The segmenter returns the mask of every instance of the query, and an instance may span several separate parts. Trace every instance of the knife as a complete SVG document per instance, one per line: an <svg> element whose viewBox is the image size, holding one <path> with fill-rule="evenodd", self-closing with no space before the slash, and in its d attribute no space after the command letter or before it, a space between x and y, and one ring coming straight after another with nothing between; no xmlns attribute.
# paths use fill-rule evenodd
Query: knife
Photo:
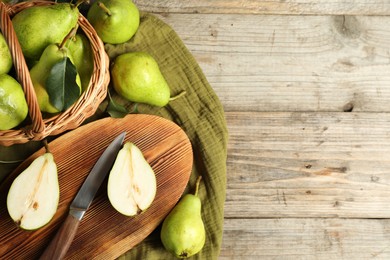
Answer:
<svg viewBox="0 0 390 260"><path fill-rule="evenodd" d="M96 163L87 177L70 206L68 215L65 221L53 239L39 259L44 260L62 259L66 253L73 240L80 222L92 202L95 195L101 184L110 170L123 143L126 133L124 132L117 136L114 140L106 149Z"/></svg>

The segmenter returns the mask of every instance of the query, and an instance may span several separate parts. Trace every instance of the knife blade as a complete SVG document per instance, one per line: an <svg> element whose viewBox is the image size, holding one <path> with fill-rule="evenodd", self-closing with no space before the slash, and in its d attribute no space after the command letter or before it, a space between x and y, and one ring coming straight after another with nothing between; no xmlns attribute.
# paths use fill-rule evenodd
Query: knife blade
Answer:
<svg viewBox="0 0 390 260"><path fill-rule="evenodd" d="M65 221L39 259L43 260L62 259L65 255L71 244L75 235L80 221L92 202L101 184L110 170L121 147L125 137L126 133L124 132L115 138L112 142L106 149L95 164L90 172L69 207L69 213Z"/></svg>

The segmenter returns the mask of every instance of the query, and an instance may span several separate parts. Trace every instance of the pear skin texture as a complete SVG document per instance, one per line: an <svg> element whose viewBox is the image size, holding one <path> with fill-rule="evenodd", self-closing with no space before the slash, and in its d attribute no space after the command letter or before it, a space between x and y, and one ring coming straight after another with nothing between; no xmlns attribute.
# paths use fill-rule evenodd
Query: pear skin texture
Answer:
<svg viewBox="0 0 390 260"><path fill-rule="evenodd" d="M47 224L52 219L58 208L60 190L59 189L57 166L51 153L45 153L34 160L23 172L19 174L13 182L9 190L7 197L7 209L10 216L19 227L26 230L35 230Z"/></svg>
<svg viewBox="0 0 390 260"><path fill-rule="evenodd" d="M206 238L204 225L201 216L201 202L199 198L192 194L186 194L173 209L166 218L163 223L161 231L161 240L166 250L170 252L179 258L186 258L196 254L202 249L205 243L205 238Z"/></svg>
<svg viewBox="0 0 390 260"><path fill-rule="evenodd" d="M93 56L92 48L88 39L84 34L77 34L67 41L65 45L68 49L73 60L75 66L80 76L82 88L84 92L88 87L93 71L94 67Z"/></svg>
<svg viewBox="0 0 390 260"><path fill-rule="evenodd" d="M69 52L64 46L61 50L57 44L49 44L45 49L41 57L38 62L34 65L30 71L31 78L37 98L40 109L43 112L52 113L56 113L61 112L51 104L49 100L49 96L45 88L46 80L49 74L51 69L54 65L65 57L69 57L72 61L73 58L69 55ZM76 81L81 90L81 84L79 74L76 79Z"/></svg>
<svg viewBox="0 0 390 260"><path fill-rule="evenodd" d="M98 1L95 1L91 6L87 14L87 18L96 31L101 40L106 43L115 44L123 43L131 39L138 29L140 21L140 15L137 6L130 0L102 0ZM110 13L109 15L105 10L98 6L99 2L103 3Z"/></svg>
<svg viewBox="0 0 390 260"><path fill-rule="evenodd" d="M8 130L20 124L26 117L28 113L28 107L22 87L14 78L7 74L2 74L0 77L0 130Z"/></svg>
<svg viewBox="0 0 390 260"><path fill-rule="evenodd" d="M58 3L58 4L46 6L36 6L24 9L15 15L12 19L12 23L23 52L24 56L33 60L38 60L46 46L55 43L61 43L64 38L77 23L79 15L79 11L77 7L75 7L68 3Z"/></svg>
<svg viewBox="0 0 390 260"><path fill-rule="evenodd" d="M162 74L156 61L151 55L145 52L129 52L131 53L120 54L115 60L111 70L113 86L117 93L126 99L133 102L139 103L143 103L155 106L162 107L168 104L170 97L170 89L167 82Z"/></svg>
<svg viewBox="0 0 390 260"><path fill-rule="evenodd" d="M4 37L0 31L0 34L0 75L8 73L11 69L13 64L12 57L8 46Z"/></svg>

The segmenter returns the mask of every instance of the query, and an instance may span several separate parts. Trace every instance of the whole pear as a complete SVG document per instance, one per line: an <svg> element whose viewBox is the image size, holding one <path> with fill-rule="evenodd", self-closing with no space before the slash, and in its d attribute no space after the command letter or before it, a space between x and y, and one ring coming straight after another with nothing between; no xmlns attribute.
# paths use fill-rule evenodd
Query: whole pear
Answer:
<svg viewBox="0 0 390 260"><path fill-rule="evenodd" d="M81 84L83 91L87 90L93 71L94 67L93 56L92 48L88 39L84 34L79 33L72 37L65 43L65 47L69 50L70 55L73 59L74 64L80 76Z"/></svg>
<svg viewBox="0 0 390 260"><path fill-rule="evenodd" d="M130 0L98 0L92 4L87 14L87 18L96 31L101 40L106 43L115 44L123 43L131 39L138 29L140 21L140 15L137 6Z"/></svg>
<svg viewBox="0 0 390 260"><path fill-rule="evenodd" d="M59 201L59 192L60 194L57 170L57 166L54 160L53 154L46 152L46 153L36 158L23 172L19 174L13 182L9 190L7 198L7 207L9 214L15 223L21 228L27 230L35 230L47 224L53 217L57 210Z"/></svg>
<svg viewBox="0 0 390 260"><path fill-rule="evenodd" d="M169 103L170 97L170 89L164 77L161 72L157 62L151 55L145 52L132 52L128 53L122 54L115 58L111 71L113 86L117 93L128 100L134 102L147 104L162 107Z"/></svg>
<svg viewBox="0 0 390 260"><path fill-rule="evenodd" d="M0 75L3 74L8 73L12 67L13 63L11 54L9 48L5 39L2 33L0 31Z"/></svg>
<svg viewBox="0 0 390 260"><path fill-rule="evenodd" d="M38 62L34 65L30 71L31 78L37 98L40 109L43 112L52 113L56 113L61 112L50 103L49 96L47 92L45 87L48 76L52 67L58 62L67 57L69 57L73 63L73 58L69 54L68 48L58 46L57 44L49 44L45 49L41 57ZM76 81L80 89L81 94L81 84L79 75L77 75Z"/></svg>
<svg viewBox="0 0 390 260"><path fill-rule="evenodd" d="M206 238L204 225L201 216L201 202L197 194L201 177L199 177L197 182L195 194L186 194L173 209L165 219L163 223L160 236L163 244L166 249L177 257L180 258L186 258L196 254L202 249L205 243L205 238Z"/></svg>
<svg viewBox="0 0 390 260"><path fill-rule="evenodd" d="M79 11L77 7L69 3L57 3L53 5L35 6L24 9L15 15L12 19L12 23L23 52L24 56L33 60L38 60L46 46L55 43L60 43L69 32L76 26L79 15Z"/></svg>
<svg viewBox="0 0 390 260"><path fill-rule="evenodd" d="M0 77L0 130L8 130L18 125L23 122L26 117L28 113L28 107L22 87L17 80L7 74L2 74Z"/></svg>

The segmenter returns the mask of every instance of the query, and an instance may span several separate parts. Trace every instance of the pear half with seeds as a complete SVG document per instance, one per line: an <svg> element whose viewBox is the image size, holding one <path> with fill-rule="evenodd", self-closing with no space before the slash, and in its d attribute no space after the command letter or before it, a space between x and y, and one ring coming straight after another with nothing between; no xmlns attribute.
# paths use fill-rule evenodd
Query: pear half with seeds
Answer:
<svg viewBox="0 0 390 260"><path fill-rule="evenodd" d="M23 172L19 174L13 182L9 190L7 198L7 207L9 214L15 223L21 228L27 230L35 230L47 224L53 217L57 210L59 201L59 184L58 180L57 167L52 154L47 152L46 153L36 158Z"/></svg>
<svg viewBox="0 0 390 260"><path fill-rule="evenodd" d="M152 168L147 161L146 161L142 152L136 145L130 142L126 142L123 147L119 152L109 175L107 187L108 197L111 204L119 213L128 216L135 216L146 210L152 203L155 197L157 188L155 174Z"/></svg>

